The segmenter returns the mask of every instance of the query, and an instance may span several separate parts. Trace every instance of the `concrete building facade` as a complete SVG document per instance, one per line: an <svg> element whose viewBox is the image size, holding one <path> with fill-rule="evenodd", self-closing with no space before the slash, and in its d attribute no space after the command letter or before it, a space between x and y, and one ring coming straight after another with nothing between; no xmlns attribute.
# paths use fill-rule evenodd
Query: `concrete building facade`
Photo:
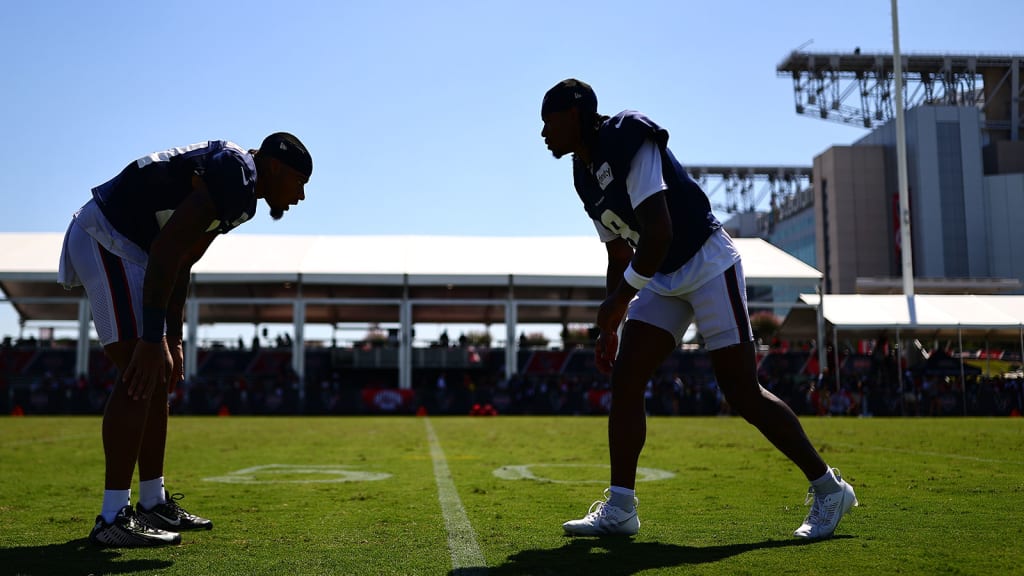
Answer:
<svg viewBox="0 0 1024 576"><path fill-rule="evenodd" d="M1024 277L1024 236L1016 225L1024 212L1024 173L986 174L986 166L1006 172L1024 167L1024 160L1014 157L1018 142L1001 142L999 147L991 146L983 129L983 113L975 107L921 106L906 112L907 160L915 279L920 279L922 291L1019 291ZM816 266L824 273L825 293L852 293L899 287L902 274L899 237L896 139L894 122L888 122L852 145L832 147L815 157L813 181ZM1000 150L999 162L985 162L986 151Z"/></svg>
<svg viewBox="0 0 1024 576"><path fill-rule="evenodd" d="M887 276L891 272L893 244L892 235L887 232L891 227L891 201L887 193L885 151L882 146L834 146L814 159L814 189L815 239L818 268L824 273L825 293L849 293L854 291L857 276Z"/></svg>

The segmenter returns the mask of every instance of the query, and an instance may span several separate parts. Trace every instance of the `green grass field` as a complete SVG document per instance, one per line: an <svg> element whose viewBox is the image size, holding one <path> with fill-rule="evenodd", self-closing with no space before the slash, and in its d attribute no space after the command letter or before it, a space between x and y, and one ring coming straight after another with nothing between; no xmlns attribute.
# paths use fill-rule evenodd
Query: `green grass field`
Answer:
<svg viewBox="0 0 1024 576"><path fill-rule="evenodd" d="M607 484L605 419L597 417L349 417L337 418L173 417L166 467L168 489L186 494L182 506L215 521L214 531L184 534L181 547L110 551L93 548L85 539L101 503L103 465L99 417L0 417L0 575L162 574L167 575L602 574L820 574L828 576L890 574L1023 574L1024 562L1024 419L804 419L806 430L827 461L855 486L861 505L843 520L834 539L805 545L789 536L805 515L803 476L751 427L738 418L652 418L641 464L648 480L637 484L642 531L634 540L563 537L560 522L583 515Z"/></svg>

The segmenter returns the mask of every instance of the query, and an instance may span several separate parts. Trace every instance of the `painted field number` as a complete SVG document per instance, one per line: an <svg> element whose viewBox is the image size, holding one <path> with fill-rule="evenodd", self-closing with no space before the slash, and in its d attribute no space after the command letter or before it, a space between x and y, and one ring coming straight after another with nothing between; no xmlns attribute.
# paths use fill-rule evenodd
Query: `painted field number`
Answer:
<svg viewBox="0 0 1024 576"><path fill-rule="evenodd" d="M313 483L361 482L383 480L389 478L392 474L355 470L348 466L330 465L303 465L269 464L242 469L220 476L204 478L204 481L241 484Z"/></svg>

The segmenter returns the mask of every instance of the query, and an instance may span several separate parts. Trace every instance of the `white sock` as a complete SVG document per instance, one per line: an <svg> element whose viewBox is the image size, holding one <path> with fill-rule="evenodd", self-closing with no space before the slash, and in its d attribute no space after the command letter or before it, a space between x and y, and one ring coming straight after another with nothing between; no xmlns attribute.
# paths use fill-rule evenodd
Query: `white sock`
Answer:
<svg viewBox="0 0 1024 576"><path fill-rule="evenodd" d="M627 512L633 511L635 505L635 490L617 486L610 486L608 503Z"/></svg>
<svg viewBox="0 0 1024 576"><path fill-rule="evenodd" d="M144 481L140 481L140 491L139 504L146 510L150 510L155 506L166 502L165 496L164 479L162 476L154 479Z"/></svg>
<svg viewBox="0 0 1024 576"><path fill-rule="evenodd" d="M113 522L118 512L124 507L130 505L130 497L131 489L125 490L105 490L104 493L101 514L105 522L109 524Z"/></svg>
<svg viewBox="0 0 1024 576"><path fill-rule="evenodd" d="M838 492L842 489L831 468L828 468L825 474L819 478L811 482L816 494L830 494Z"/></svg>

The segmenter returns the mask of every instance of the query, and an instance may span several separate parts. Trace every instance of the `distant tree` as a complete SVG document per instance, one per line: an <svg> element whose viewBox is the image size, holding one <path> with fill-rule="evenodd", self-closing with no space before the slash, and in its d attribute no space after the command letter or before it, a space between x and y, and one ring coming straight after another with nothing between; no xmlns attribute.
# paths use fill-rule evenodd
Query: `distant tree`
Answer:
<svg viewBox="0 0 1024 576"><path fill-rule="evenodd" d="M580 345L587 346L592 345L596 339L598 331L595 327L587 326L571 326L562 330L561 335L563 346L567 348Z"/></svg>
<svg viewBox="0 0 1024 576"><path fill-rule="evenodd" d="M491 343L491 336L489 332L485 331L470 331L465 334L465 344L468 345L484 347L489 347Z"/></svg>
<svg viewBox="0 0 1024 576"><path fill-rule="evenodd" d="M779 331L781 324L780 318L770 311L761 311L755 313L750 316L751 326L755 339L761 342L766 342L771 340Z"/></svg>
<svg viewBox="0 0 1024 576"><path fill-rule="evenodd" d="M531 333L524 333L520 339L520 346L533 347L544 348L548 346L550 340L541 332L535 332Z"/></svg>

